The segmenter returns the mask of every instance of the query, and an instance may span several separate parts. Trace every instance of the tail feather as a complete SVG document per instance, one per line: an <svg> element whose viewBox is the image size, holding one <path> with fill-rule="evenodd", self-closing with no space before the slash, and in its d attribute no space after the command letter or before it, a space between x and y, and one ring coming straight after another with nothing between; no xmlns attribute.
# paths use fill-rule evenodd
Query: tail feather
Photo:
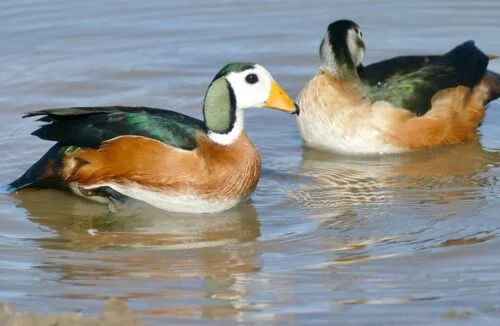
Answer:
<svg viewBox="0 0 500 326"><path fill-rule="evenodd" d="M9 184L9 190L13 191L28 188L50 188L67 189L67 187L64 183L62 177L62 172L63 160L69 147L56 144L41 158L35 163L19 178Z"/></svg>
<svg viewBox="0 0 500 326"><path fill-rule="evenodd" d="M488 56L483 53L480 49L476 47L474 41L467 41L457 46L443 56L442 60L450 66L455 67L459 76L460 85L464 85L472 88L480 82L487 70L488 62L489 61Z"/></svg>

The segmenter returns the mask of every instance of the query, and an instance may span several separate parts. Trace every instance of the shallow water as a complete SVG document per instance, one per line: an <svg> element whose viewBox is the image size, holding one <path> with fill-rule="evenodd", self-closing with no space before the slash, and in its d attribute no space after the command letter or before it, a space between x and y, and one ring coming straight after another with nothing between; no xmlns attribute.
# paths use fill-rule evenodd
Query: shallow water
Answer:
<svg viewBox="0 0 500 326"><path fill-rule="evenodd" d="M261 109L247 111L246 129L262 153L264 172L252 200L222 214L196 216L166 213L150 208L109 215L104 207L55 191L26 191L14 194L0 193L0 299L31 311L98 313L109 296L123 297L152 324L340 324L344 325L393 324L498 324L500 309L499 211L500 207L500 101L490 105L479 142L408 155L361 158L331 155L302 148L293 116ZM329 21L349 17L361 25L367 47L367 62L405 53L440 53L465 40L474 39L487 54L500 54L499 21L500 1L415 1L324 1L250 2L193 0L181 2L120 0L115 2L46 0L5 1L0 2L0 40L0 99L2 114L0 137L0 185L13 180L51 146L29 134L38 123L20 118L25 111L49 107L123 104L170 108L198 117L205 88L220 67L230 61L255 61L265 66L293 97L317 68L319 42ZM489 63L491 70L500 71L500 60Z"/></svg>

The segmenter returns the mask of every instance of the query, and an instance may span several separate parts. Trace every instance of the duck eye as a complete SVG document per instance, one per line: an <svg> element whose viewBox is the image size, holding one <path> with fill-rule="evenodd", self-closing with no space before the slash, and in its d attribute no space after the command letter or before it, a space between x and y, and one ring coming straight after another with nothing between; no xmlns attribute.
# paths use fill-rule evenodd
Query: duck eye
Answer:
<svg viewBox="0 0 500 326"><path fill-rule="evenodd" d="M363 34L360 29L359 32L358 32L360 37L362 38L363 36Z"/></svg>
<svg viewBox="0 0 500 326"><path fill-rule="evenodd" d="M246 82L250 84L254 84L258 82L258 78L256 74L252 73L250 74L248 74L245 78Z"/></svg>

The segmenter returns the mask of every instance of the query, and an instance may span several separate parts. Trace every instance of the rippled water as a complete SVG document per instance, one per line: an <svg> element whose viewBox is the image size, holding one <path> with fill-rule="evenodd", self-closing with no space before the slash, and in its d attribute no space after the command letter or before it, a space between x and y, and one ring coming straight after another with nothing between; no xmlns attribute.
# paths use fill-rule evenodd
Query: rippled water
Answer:
<svg viewBox="0 0 500 326"><path fill-rule="evenodd" d="M500 102L492 102L481 130L481 142L407 155L361 158L331 155L302 148L293 117L257 108L247 112L247 130L263 155L264 174L251 201L223 214L194 216L167 213L148 208L110 216L104 207L55 191L30 191L0 194L0 299L37 312L76 310L95 315L109 296L123 297L152 324L340 324L344 325L391 324L498 324L500 309L499 211L500 207ZM23 112L41 108L82 105L142 105L174 109L198 117L205 88L221 66L230 61L245 60L262 63L294 97L318 66L318 45L329 21L350 17L363 27L368 62L406 53L440 53L467 39L472 39L488 54L500 54L499 22L500 2L496 1L366 1L176 1L91 1L35 0L0 1L0 40L0 97L2 116L0 135L0 184L16 178L51 145L29 135L37 123L20 119ZM500 60L489 63L492 70L500 71Z"/></svg>

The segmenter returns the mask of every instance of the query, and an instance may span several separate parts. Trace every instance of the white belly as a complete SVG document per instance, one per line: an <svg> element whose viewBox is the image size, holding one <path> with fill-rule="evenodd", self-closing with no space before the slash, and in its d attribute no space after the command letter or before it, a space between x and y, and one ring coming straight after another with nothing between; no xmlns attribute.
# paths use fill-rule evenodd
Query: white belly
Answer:
<svg viewBox="0 0 500 326"><path fill-rule="evenodd" d="M322 150L356 155L367 154L396 153L408 151L409 149L398 141L398 135L394 135L394 126L399 122L401 109L383 101L372 103L365 97L359 94L358 90L341 80L320 70L305 86L299 94L297 101L301 111L297 118L298 127L305 144L310 147Z"/></svg>
<svg viewBox="0 0 500 326"><path fill-rule="evenodd" d="M105 184L100 184L92 185L89 189L105 186L107 186L124 195L144 202L160 209L174 212L193 213L215 213L230 209L247 198L217 199L210 200L196 195L167 195L147 189L138 185L126 185L111 183ZM75 183L69 186L74 193L85 198L101 203L113 205L113 203L108 198L95 196L84 196ZM109 208L113 211L113 207Z"/></svg>
<svg viewBox="0 0 500 326"><path fill-rule="evenodd" d="M367 154L398 153L408 151L408 148L393 145L387 141L387 135L391 134L391 126L388 122L386 117L382 112L383 108L375 108L367 105L363 106L348 108L338 108L328 112L323 108L316 108L313 103L299 99L299 105L301 108L301 113L297 118L298 127L305 144L309 147L329 151L341 153L358 155Z"/></svg>
<svg viewBox="0 0 500 326"><path fill-rule="evenodd" d="M382 141L383 135L374 126L359 125L352 129L353 125L348 127L338 121L325 121L318 118L310 119L299 116L297 119L299 130L305 144L309 147L329 151L347 154L356 154L354 155L367 154L396 153L405 151L405 149L388 144Z"/></svg>

